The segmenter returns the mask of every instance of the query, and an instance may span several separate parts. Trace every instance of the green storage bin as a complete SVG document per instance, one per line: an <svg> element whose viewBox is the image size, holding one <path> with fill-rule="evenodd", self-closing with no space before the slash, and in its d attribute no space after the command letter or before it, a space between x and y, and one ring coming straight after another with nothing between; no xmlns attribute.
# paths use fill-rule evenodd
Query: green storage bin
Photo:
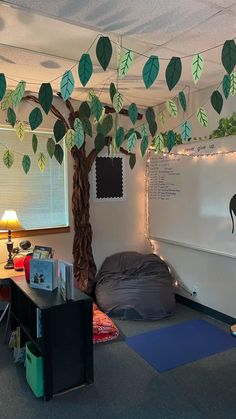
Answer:
<svg viewBox="0 0 236 419"><path fill-rule="evenodd" d="M32 342L27 342L26 345L26 379L28 383L36 397L41 397L44 395L43 382L43 360L41 355L35 346Z"/></svg>

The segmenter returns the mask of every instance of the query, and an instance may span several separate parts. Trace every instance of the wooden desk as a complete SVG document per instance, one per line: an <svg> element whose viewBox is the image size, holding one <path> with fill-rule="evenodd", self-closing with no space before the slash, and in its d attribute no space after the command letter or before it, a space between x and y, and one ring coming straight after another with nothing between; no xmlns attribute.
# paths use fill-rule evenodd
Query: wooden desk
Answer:
<svg viewBox="0 0 236 419"><path fill-rule="evenodd" d="M5 269L4 266L6 263L5 261L4 263L0 263L0 285L2 282L2 280L7 280L11 278L14 278L20 276L24 276L24 270L20 271L17 271L13 269Z"/></svg>

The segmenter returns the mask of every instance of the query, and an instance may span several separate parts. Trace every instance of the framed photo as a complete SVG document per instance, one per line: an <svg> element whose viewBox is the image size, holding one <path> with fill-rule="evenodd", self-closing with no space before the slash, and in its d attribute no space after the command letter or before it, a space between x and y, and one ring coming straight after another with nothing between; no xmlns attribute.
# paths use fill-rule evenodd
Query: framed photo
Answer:
<svg viewBox="0 0 236 419"><path fill-rule="evenodd" d="M53 249L50 247L35 245L33 253L33 258L36 259L49 259L53 257L53 253L54 253Z"/></svg>

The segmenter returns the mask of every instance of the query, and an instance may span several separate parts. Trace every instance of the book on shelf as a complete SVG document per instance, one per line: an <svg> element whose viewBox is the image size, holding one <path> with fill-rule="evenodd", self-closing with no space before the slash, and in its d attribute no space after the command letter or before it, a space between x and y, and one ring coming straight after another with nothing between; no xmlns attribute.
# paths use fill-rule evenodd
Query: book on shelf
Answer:
<svg viewBox="0 0 236 419"><path fill-rule="evenodd" d="M36 259L32 258L30 261L30 287L50 291L54 290L58 285L58 280L57 276L58 272L58 261L55 259Z"/></svg>
<svg viewBox="0 0 236 419"><path fill-rule="evenodd" d="M74 279L73 264L60 260L59 263L59 286L61 297L62 297L64 301L74 299Z"/></svg>
<svg viewBox="0 0 236 419"><path fill-rule="evenodd" d="M42 315L41 308L40 310L37 306L36 311L36 337L38 338L42 337L42 324L41 313Z"/></svg>

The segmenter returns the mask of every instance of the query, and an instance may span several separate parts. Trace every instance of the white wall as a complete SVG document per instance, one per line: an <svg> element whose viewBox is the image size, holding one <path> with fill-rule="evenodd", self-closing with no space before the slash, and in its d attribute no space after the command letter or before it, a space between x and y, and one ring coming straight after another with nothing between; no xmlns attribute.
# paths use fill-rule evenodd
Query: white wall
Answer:
<svg viewBox="0 0 236 419"><path fill-rule="evenodd" d="M175 245L159 241L153 242L155 248L155 252L163 257L171 267L175 276L185 288L191 291L193 285L197 285L199 289L199 293L196 297L192 297L181 288L177 293L233 317L236 317L236 307L235 303L236 287L236 260L232 258L195 250L179 245ZM208 113L209 121L209 128L202 128L194 115L190 120L193 127L193 133L192 137L196 137L208 135L212 130L217 128L220 117L230 116L235 109L236 100L235 97L230 97L226 103L224 100L224 106L220 116L215 112L209 103L204 107ZM200 106L204 104L210 96L213 88L196 93L191 96L191 103L188 113L190 115ZM168 120L166 130L174 128L184 120L182 111L179 120L173 118Z"/></svg>

